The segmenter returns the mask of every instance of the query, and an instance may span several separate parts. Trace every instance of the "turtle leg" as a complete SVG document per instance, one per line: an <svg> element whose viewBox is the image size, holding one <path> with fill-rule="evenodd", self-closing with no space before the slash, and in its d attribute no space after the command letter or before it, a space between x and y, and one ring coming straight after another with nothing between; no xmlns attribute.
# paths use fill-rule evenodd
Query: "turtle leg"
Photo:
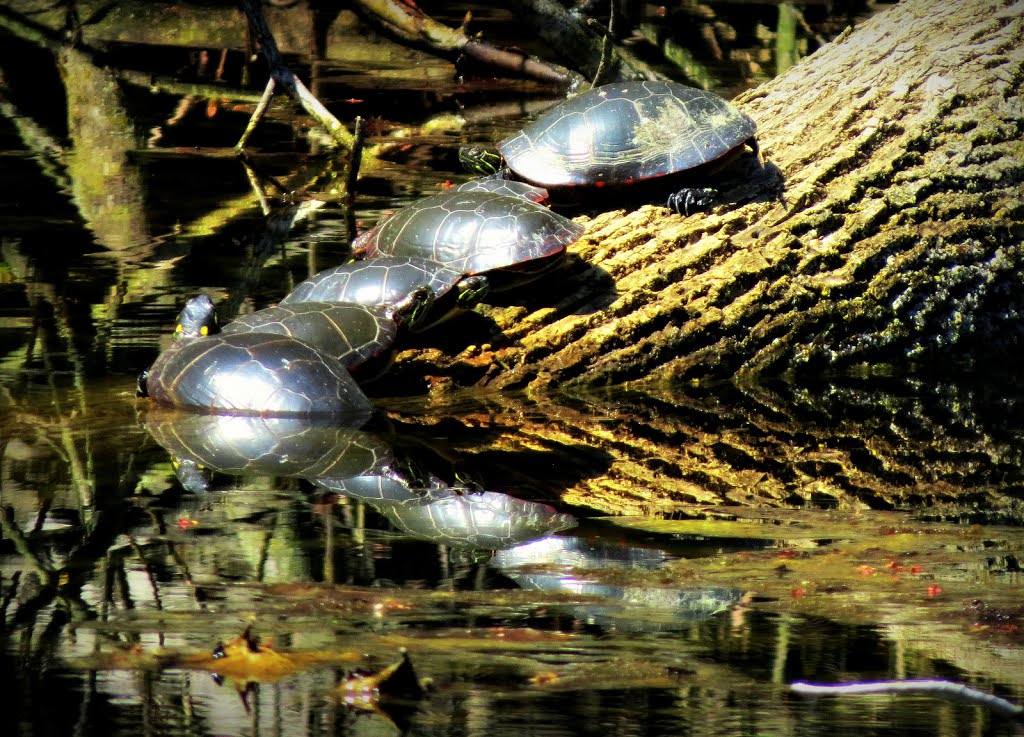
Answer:
<svg viewBox="0 0 1024 737"><path fill-rule="evenodd" d="M668 196L667 206L678 214L686 216L706 209L719 197L719 191L713 188L702 188L686 187Z"/></svg>
<svg viewBox="0 0 1024 737"><path fill-rule="evenodd" d="M458 291L457 302L460 307L469 308L480 302L488 292L490 288L490 284L486 276L482 275L473 275L464 278L458 283L457 288Z"/></svg>

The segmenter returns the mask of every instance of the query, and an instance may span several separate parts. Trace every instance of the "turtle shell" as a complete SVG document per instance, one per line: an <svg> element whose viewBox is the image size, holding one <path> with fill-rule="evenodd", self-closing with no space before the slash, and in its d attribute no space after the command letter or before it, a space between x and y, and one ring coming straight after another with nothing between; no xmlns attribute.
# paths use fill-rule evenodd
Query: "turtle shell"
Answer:
<svg viewBox="0 0 1024 737"><path fill-rule="evenodd" d="M523 197L533 202L542 203L548 199L548 193L546 189L520 181L497 178L480 178L467 181L455 187L455 191L466 192L488 192Z"/></svg>
<svg viewBox="0 0 1024 737"><path fill-rule="evenodd" d="M402 258L385 258L347 263L318 273L297 285L293 291L280 301L279 305L290 305L303 302L342 302L374 306L391 306L403 301L421 287L429 287L437 298L443 297L462 277L462 272L427 259L406 257Z"/></svg>
<svg viewBox="0 0 1024 737"><path fill-rule="evenodd" d="M398 326L387 307L345 303L311 302L300 302L266 308L241 317L223 326L222 335L267 333L285 335L305 342L335 357L348 369L353 369L390 348L396 338Z"/></svg>
<svg viewBox="0 0 1024 737"><path fill-rule="evenodd" d="M198 295L187 302L180 315L173 344L159 355L151 368L139 378L139 395L148 397L158 404L216 412L263 415L349 416L370 413L372 405L346 369L337 358L309 344L289 336L264 333L218 335L214 305L208 295Z"/></svg>
<svg viewBox="0 0 1024 737"><path fill-rule="evenodd" d="M468 192L452 191L424 198L398 211L358 238L353 244L354 251L365 257L417 257L430 259L468 275L513 267L533 261L558 256L582 235L584 227L540 205L522 197L490 192Z"/></svg>
<svg viewBox="0 0 1024 737"><path fill-rule="evenodd" d="M253 333L203 337L175 344L160 355L149 371L145 383L146 394L157 404L231 413L269 415L344 415L367 412L373 409L368 399L338 359L310 345L289 336L266 333Z"/></svg>
<svg viewBox="0 0 1024 737"><path fill-rule="evenodd" d="M515 134L500 142L497 148L510 170L519 178L536 185L549 188L585 186L620 185L691 170L715 162L754 138L757 129L751 118L714 93L667 81L632 81L604 85L574 97L547 112Z"/></svg>

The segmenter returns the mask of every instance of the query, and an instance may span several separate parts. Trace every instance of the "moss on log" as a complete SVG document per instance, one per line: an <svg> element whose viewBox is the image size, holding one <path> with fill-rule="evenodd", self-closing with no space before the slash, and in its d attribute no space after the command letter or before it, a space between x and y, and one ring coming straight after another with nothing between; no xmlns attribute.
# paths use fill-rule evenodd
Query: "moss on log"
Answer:
<svg viewBox="0 0 1024 737"><path fill-rule="evenodd" d="M575 264L523 303L484 308L495 329L455 355L425 348L400 355L398 377L440 377L454 386L536 389L569 383L609 384L646 378L686 380L902 369L924 364L978 366L1020 355L1024 336L1022 268L1024 229L1024 4L1001 0L905 0L810 56L782 76L738 98L737 103L756 120L768 167L760 176L753 166L725 192L731 203L685 219L656 206L600 214L589 221L586 236L572 248Z"/></svg>

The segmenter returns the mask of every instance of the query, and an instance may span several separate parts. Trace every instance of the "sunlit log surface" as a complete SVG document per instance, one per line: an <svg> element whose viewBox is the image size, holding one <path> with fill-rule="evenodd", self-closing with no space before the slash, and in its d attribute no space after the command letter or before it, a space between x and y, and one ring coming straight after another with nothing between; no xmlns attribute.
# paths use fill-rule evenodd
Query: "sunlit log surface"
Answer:
<svg viewBox="0 0 1024 737"><path fill-rule="evenodd" d="M647 378L684 380L857 369L867 371L958 365L982 368L1020 355L1022 334L1021 241L1024 230L1024 102L1019 91L1024 57L1024 5L1007 0L959 1L908 0L878 15L771 82L741 96L736 102L756 120L768 167L761 178L748 160L748 176L726 192L728 203L707 214L681 218L658 206L600 214L589 221L586 236L572 248L576 264L523 300L485 311L495 329L464 336L461 352L421 351L401 356L403 377L437 376L462 386L533 389L569 383L606 384Z"/></svg>

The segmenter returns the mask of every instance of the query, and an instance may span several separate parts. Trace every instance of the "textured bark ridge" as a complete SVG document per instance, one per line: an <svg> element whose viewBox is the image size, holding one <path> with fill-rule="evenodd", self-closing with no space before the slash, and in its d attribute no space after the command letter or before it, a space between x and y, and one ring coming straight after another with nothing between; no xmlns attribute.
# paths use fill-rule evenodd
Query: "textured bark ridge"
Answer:
<svg viewBox="0 0 1024 737"><path fill-rule="evenodd" d="M656 205L598 215L573 250L574 265L523 303L483 308L498 330L454 356L433 349L405 352L399 359L399 376L441 376L457 385L539 388L570 383L605 384L645 378L688 379L810 373L833 369L904 368L926 362L955 362L978 366L1020 355L1024 341L1022 266L1024 226L1024 3L1000 0L905 0L809 57L782 76L735 101L756 120L767 164L763 173L748 159L725 193L728 203L707 214L681 218Z"/></svg>

